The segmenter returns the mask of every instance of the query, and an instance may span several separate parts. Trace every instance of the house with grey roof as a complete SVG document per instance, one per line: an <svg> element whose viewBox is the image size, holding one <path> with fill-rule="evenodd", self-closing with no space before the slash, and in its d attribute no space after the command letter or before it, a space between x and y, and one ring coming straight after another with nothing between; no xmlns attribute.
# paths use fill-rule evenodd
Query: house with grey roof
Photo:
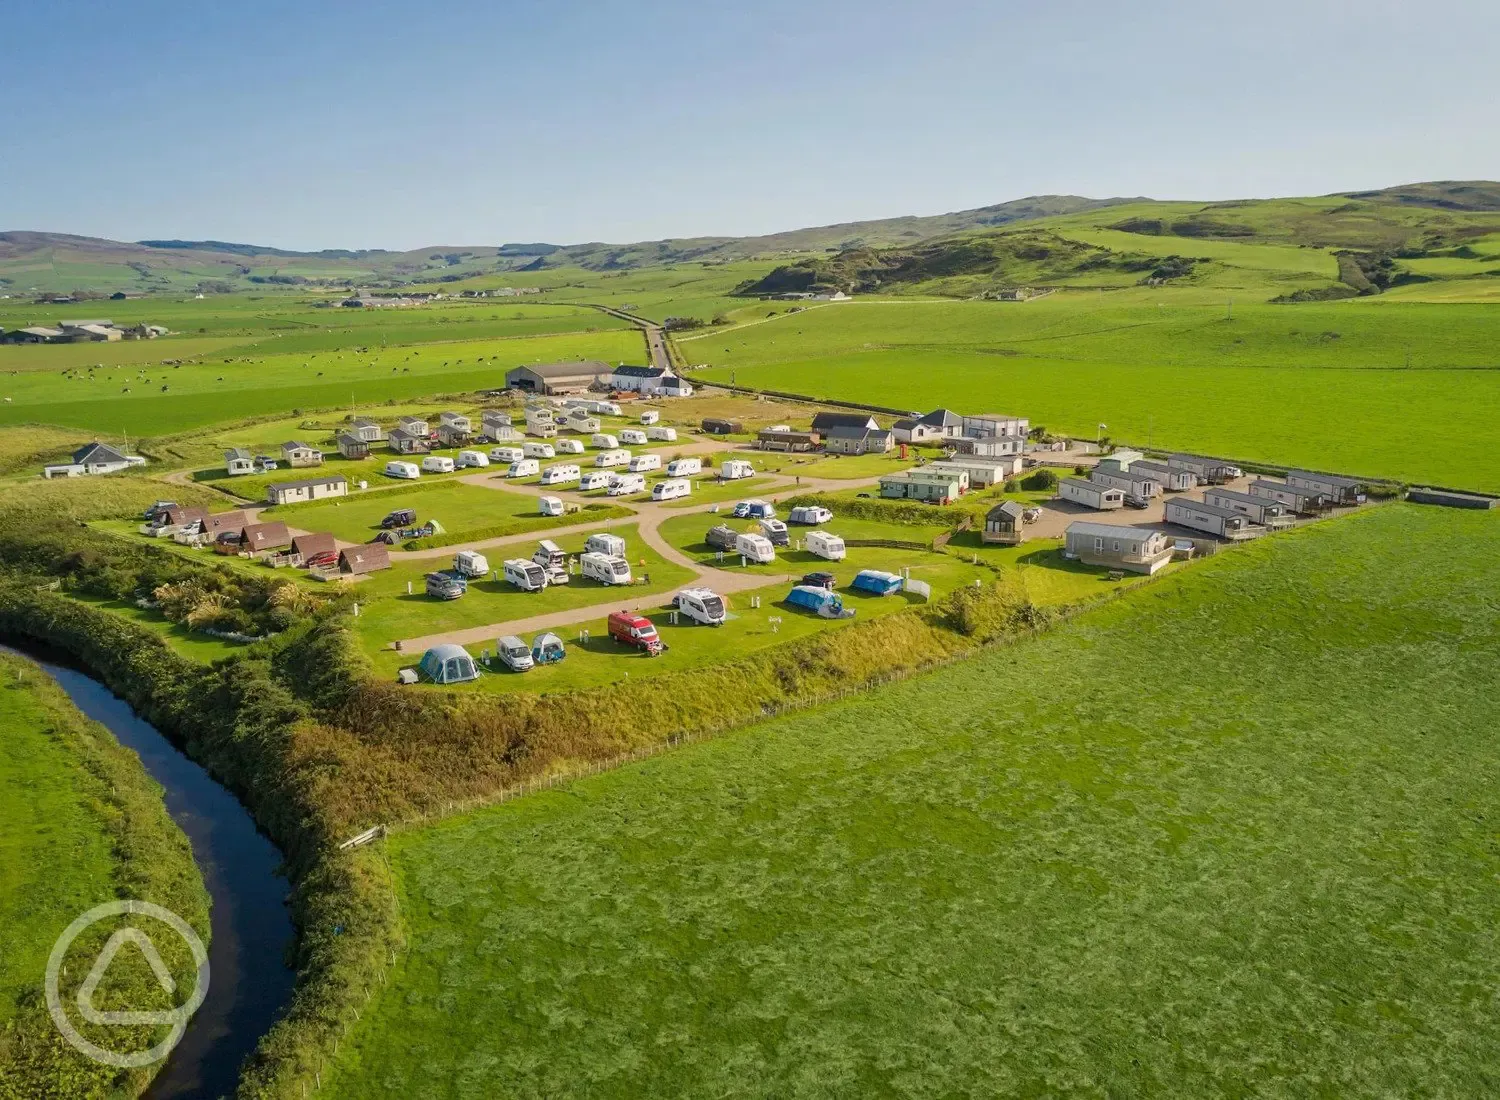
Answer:
<svg viewBox="0 0 1500 1100"><path fill-rule="evenodd" d="M243 448L236 447L228 449L224 453L227 474L231 476L239 476L254 474L254 457L251 452Z"/></svg>
<svg viewBox="0 0 1500 1100"><path fill-rule="evenodd" d="M1091 565L1148 575L1153 574L1168 564L1173 556L1173 549L1165 534L1158 530L1088 521L1074 521L1065 532L1064 557Z"/></svg>

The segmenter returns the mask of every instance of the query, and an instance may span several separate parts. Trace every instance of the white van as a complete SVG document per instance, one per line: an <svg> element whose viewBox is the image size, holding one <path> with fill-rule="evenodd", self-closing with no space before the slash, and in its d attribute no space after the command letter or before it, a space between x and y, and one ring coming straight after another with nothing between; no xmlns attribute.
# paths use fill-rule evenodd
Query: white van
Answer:
<svg viewBox="0 0 1500 1100"><path fill-rule="evenodd" d="M557 464L547 467L541 474L540 484L547 485L561 484L580 480L581 474L579 466L570 464Z"/></svg>
<svg viewBox="0 0 1500 1100"><path fill-rule="evenodd" d="M648 426L658 424L660 417L660 413L656 410L646 410L641 412L639 420L642 425Z"/></svg>
<svg viewBox="0 0 1500 1100"><path fill-rule="evenodd" d="M536 459L524 458L512 462L508 468L506 476L510 478L518 478L532 476L538 474L540 470L540 464Z"/></svg>
<svg viewBox="0 0 1500 1100"><path fill-rule="evenodd" d="M702 462L700 458L678 458L667 464L665 472L670 477L683 477L702 473Z"/></svg>
<svg viewBox="0 0 1500 1100"><path fill-rule="evenodd" d="M591 438L591 446L596 449L603 450L613 450L618 448L620 444L618 439L615 435L604 433L594 433Z"/></svg>
<svg viewBox="0 0 1500 1100"><path fill-rule="evenodd" d="M416 463L394 460L388 462L384 469L385 476L401 479L419 479L420 471Z"/></svg>
<svg viewBox="0 0 1500 1100"><path fill-rule="evenodd" d="M456 554L454 560L453 571L464 577L473 578L483 578L489 574L489 566L486 558L481 552L470 550L463 550Z"/></svg>
<svg viewBox="0 0 1500 1100"><path fill-rule="evenodd" d="M611 482L613 475L604 470L598 470L581 473L579 491L591 491L608 487Z"/></svg>
<svg viewBox="0 0 1500 1100"><path fill-rule="evenodd" d="M626 541L622 536L604 533L597 533L588 536L584 546L585 553L594 553L612 557L625 558L627 546Z"/></svg>
<svg viewBox="0 0 1500 1100"><path fill-rule="evenodd" d="M804 545L809 552L821 558L832 561L839 561L844 559L846 555L846 549L844 541L841 537L828 532L815 530L807 533Z"/></svg>
<svg viewBox="0 0 1500 1100"><path fill-rule="evenodd" d="M729 459L720 464L719 471L722 480L737 480L752 477L755 472L752 464L745 460Z"/></svg>
<svg viewBox="0 0 1500 1100"><path fill-rule="evenodd" d="M618 434L619 441L624 444L637 445L644 445L647 441L646 433L642 430L627 428L619 431Z"/></svg>
<svg viewBox="0 0 1500 1100"><path fill-rule="evenodd" d="M455 466L459 468L466 468L470 467L479 468L488 467L489 459L487 455L480 451L474 450L460 450L457 455L455 461Z"/></svg>
<svg viewBox="0 0 1500 1100"><path fill-rule="evenodd" d="M556 457L556 451L551 443L527 441L523 445L523 455L528 458L549 459Z"/></svg>
<svg viewBox="0 0 1500 1100"><path fill-rule="evenodd" d="M504 446L495 446L490 449L489 458L494 462L508 465L525 457L522 447Z"/></svg>
<svg viewBox="0 0 1500 1100"><path fill-rule="evenodd" d="M702 624L716 626L723 625L726 619L726 612L724 600L720 595L706 588L689 588L681 591L674 598L674 604L677 610L691 620Z"/></svg>
<svg viewBox="0 0 1500 1100"><path fill-rule="evenodd" d="M651 500L656 501L662 501L676 499L690 495L691 491L691 482L683 478L661 480L653 486Z"/></svg>
<svg viewBox="0 0 1500 1100"><path fill-rule="evenodd" d="M643 474L637 473L627 473L613 476L607 496L625 496L646 491L646 480Z"/></svg>
<svg viewBox="0 0 1500 1100"><path fill-rule="evenodd" d="M648 440L655 441L675 442L677 438L676 428L661 426L659 427L651 427L647 429L646 434Z"/></svg>
<svg viewBox="0 0 1500 1100"><path fill-rule="evenodd" d="M628 465L631 459L631 454L628 450L618 449L612 449L599 452L595 459L595 465L600 468Z"/></svg>
<svg viewBox="0 0 1500 1100"><path fill-rule="evenodd" d="M452 473L455 468L454 459L439 455L428 455L422 459L421 467L424 472L445 473Z"/></svg>
<svg viewBox="0 0 1500 1100"><path fill-rule="evenodd" d="M735 540L734 552L743 556L750 563L768 563L774 561L776 556L774 546L764 535L750 533L738 533Z"/></svg>
<svg viewBox="0 0 1500 1100"><path fill-rule="evenodd" d="M558 439L555 444L555 449L558 454L583 454L585 449L581 440L568 438L566 439Z"/></svg>
<svg viewBox="0 0 1500 1100"><path fill-rule="evenodd" d="M504 562L503 575L505 580L523 591L534 592L544 590L547 585L547 576L542 567L531 561L524 559L509 559Z"/></svg>
<svg viewBox="0 0 1500 1100"><path fill-rule="evenodd" d="M582 576L602 584L609 585L631 584L633 579L628 561L623 558L597 553L584 553L580 559L580 563Z"/></svg>
<svg viewBox="0 0 1500 1100"><path fill-rule="evenodd" d="M534 660L530 649L520 637L509 635L497 639L496 654L499 661L513 671L522 672L530 670L534 665Z"/></svg>
<svg viewBox="0 0 1500 1100"><path fill-rule="evenodd" d="M539 514L543 516L555 517L564 515L567 509L561 498L550 496L540 496L539 501Z"/></svg>
<svg viewBox="0 0 1500 1100"><path fill-rule="evenodd" d="M661 455L656 454L642 454L632 458L627 466L630 471L643 473L662 469Z"/></svg>

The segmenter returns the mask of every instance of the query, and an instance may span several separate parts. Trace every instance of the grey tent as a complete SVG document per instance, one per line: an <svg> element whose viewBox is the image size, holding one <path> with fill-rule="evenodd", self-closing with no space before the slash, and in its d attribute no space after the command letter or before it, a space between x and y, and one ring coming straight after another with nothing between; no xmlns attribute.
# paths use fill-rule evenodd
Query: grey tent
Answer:
<svg viewBox="0 0 1500 1100"><path fill-rule="evenodd" d="M467 682L478 678L478 670L472 658L463 647L453 644L442 644L426 650L418 666L423 675L436 683L443 684Z"/></svg>

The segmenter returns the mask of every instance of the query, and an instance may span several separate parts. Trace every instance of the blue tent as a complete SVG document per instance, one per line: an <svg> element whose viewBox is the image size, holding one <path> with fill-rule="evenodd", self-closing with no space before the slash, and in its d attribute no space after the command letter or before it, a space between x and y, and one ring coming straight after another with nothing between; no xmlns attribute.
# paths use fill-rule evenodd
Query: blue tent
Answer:
<svg viewBox="0 0 1500 1100"><path fill-rule="evenodd" d="M850 586L856 590L883 596L895 593L903 587L903 579L900 575L878 570L863 570L858 573Z"/></svg>
<svg viewBox="0 0 1500 1100"><path fill-rule="evenodd" d="M565 659L566 649L562 640L557 634L548 632L537 636L533 641L532 650L533 660L539 664L556 662Z"/></svg>
<svg viewBox="0 0 1500 1100"><path fill-rule="evenodd" d="M433 647L425 652L418 666L422 674L435 683L443 684L467 682L478 678L479 672L472 658L463 647L453 644L444 644Z"/></svg>

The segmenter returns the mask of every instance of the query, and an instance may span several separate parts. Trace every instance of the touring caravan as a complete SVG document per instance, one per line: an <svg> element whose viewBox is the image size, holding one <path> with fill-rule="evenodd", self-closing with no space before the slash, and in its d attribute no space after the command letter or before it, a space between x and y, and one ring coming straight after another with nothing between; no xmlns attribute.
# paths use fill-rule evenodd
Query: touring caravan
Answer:
<svg viewBox="0 0 1500 1100"><path fill-rule="evenodd" d="M542 567L546 573L550 584L567 584L570 579L567 564L567 555L553 540L540 540L531 560Z"/></svg>
<svg viewBox="0 0 1500 1100"><path fill-rule="evenodd" d="M644 474L634 473L619 474L613 478L607 495L612 496L624 496L646 491L646 480Z"/></svg>
<svg viewBox="0 0 1500 1100"><path fill-rule="evenodd" d="M614 450L619 448L620 442L618 438L614 435L606 433L594 433L591 438L591 446L596 449L601 450Z"/></svg>
<svg viewBox="0 0 1500 1100"><path fill-rule="evenodd" d="M661 456L656 454L643 454L632 457L628 465L629 471L641 473L660 470L662 466Z"/></svg>
<svg viewBox="0 0 1500 1100"><path fill-rule="evenodd" d="M662 442L675 442L677 438L676 428L661 426L655 426L647 429L646 434L648 440Z"/></svg>
<svg viewBox="0 0 1500 1100"><path fill-rule="evenodd" d="M439 455L428 455L422 459L421 467L424 472L443 473L452 473L455 468L454 459Z"/></svg>
<svg viewBox="0 0 1500 1100"><path fill-rule="evenodd" d="M562 499L554 496L542 496L538 498L539 514L543 516L556 517L563 516L566 511L566 507Z"/></svg>
<svg viewBox="0 0 1500 1100"><path fill-rule="evenodd" d="M833 520L833 514L829 509L819 506L799 506L791 509L788 519L789 523L801 525L816 526Z"/></svg>
<svg viewBox="0 0 1500 1100"><path fill-rule="evenodd" d="M646 410L641 412L639 422L643 425L648 426L655 425L659 422L660 414L658 410Z"/></svg>
<svg viewBox="0 0 1500 1100"><path fill-rule="evenodd" d="M415 463L397 460L388 462L385 466L384 471L385 476L400 479L418 479L421 472Z"/></svg>
<svg viewBox="0 0 1500 1100"><path fill-rule="evenodd" d="M558 439L554 445L555 449L558 454L583 454L585 449L581 440L570 438Z"/></svg>
<svg viewBox="0 0 1500 1100"><path fill-rule="evenodd" d="M489 457L493 462L508 465L525 457L522 447L504 446L496 446L489 449Z"/></svg>
<svg viewBox="0 0 1500 1100"><path fill-rule="evenodd" d="M719 626L726 622L726 610L723 598L716 593L706 588L688 588L678 593L674 599L674 605L680 613L695 622L706 625Z"/></svg>
<svg viewBox="0 0 1500 1100"><path fill-rule="evenodd" d="M843 560L846 555L846 548L843 538L825 531L812 531L807 534L804 544L808 552L826 560L835 561Z"/></svg>
<svg viewBox="0 0 1500 1100"><path fill-rule="evenodd" d="M643 445L647 442L647 438L646 434L643 430L627 428L619 431L618 434L619 441L623 444L636 445Z"/></svg>
<svg viewBox="0 0 1500 1100"><path fill-rule="evenodd" d="M719 475L722 480L737 480L752 477L755 472L752 464L745 460L729 459L720 464Z"/></svg>
<svg viewBox="0 0 1500 1100"><path fill-rule="evenodd" d="M785 601L788 605L813 611L821 617L833 619L853 617L856 611L844 607L841 597L836 593L824 587L809 585L798 585L791 590Z"/></svg>
<svg viewBox="0 0 1500 1100"><path fill-rule="evenodd" d="M523 443L523 456L528 458L551 459L556 457L556 451L551 443L527 441Z"/></svg>
<svg viewBox="0 0 1500 1100"><path fill-rule="evenodd" d="M676 499L690 495L691 491L691 482L682 478L668 479L656 483L652 488L652 501L662 501Z"/></svg>
<svg viewBox="0 0 1500 1100"><path fill-rule="evenodd" d="M484 578L489 572L489 566L486 558L481 552L470 550L462 550L455 555L453 569L455 573L468 578Z"/></svg>
<svg viewBox="0 0 1500 1100"><path fill-rule="evenodd" d="M541 474L540 485L557 485L580 480L581 474L579 466L570 464L558 464L547 467Z"/></svg>
<svg viewBox="0 0 1500 1100"><path fill-rule="evenodd" d="M455 461L455 466L459 468L483 468L489 466L489 458L484 452L476 450L460 450L457 455Z"/></svg>
<svg viewBox="0 0 1500 1100"><path fill-rule="evenodd" d="M581 572L584 577L606 585L618 585L631 584L633 580L629 564L625 559L598 553L584 553L580 559Z"/></svg>
<svg viewBox="0 0 1500 1100"><path fill-rule="evenodd" d="M748 562L764 564L774 561L776 556L774 546L764 535L750 533L738 533L735 540L734 551L744 557Z"/></svg>
<svg viewBox="0 0 1500 1100"><path fill-rule="evenodd" d="M584 546L585 552L602 554L608 556L624 558L627 547L626 540L621 536L604 533L597 533L588 536Z"/></svg>
<svg viewBox="0 0 1500 1100"><path fill-rule="evenodd" d="M601 451L595 458L595 466L604 468L627 465L632 460L629 450L615 449Z"/></svg>
<svg viewBox="0 0 1500 1100"><path fill-rule="evenodd" d="M668 463L665 470L668 477L684 477L701 473L702 469L701 459L695 457L691 458L678 458Z"/></svg>
<svg viewBox="0 0 1500 1100"><path fill-rule="evenodd" d="M581 473L579 491L591 491L608 487L613 476L606 471L598 470Z"/></svg>
<svg viewBox="0 0 1500 1100"><path fill-rule="evenodd" d="M503 575L505 580L523 591L532 592L542 591L548 583L546 574L542 567L531 561L524 559L509 559L504 562Z"/></svg>
<svg viewBox="0 0 1500 1100"><path fill-rule="evenodd" d="M512 462L507 470L506 477L511 478L519 478L537 475L540 470L540 464L536 459L524 458Z"/></svg>
<svg viewBox="0 0 1500 1100"><path fill-rule="evenodd" d="M771 541L772 545L784 547L789 545L789 534L787 526L783 521L773 518L766 518L759 521L761 532Z"/></svg>
<svg viewBox="0 0 1500 1100"><path fill-rule="evenodd" d="M500 662L513 671L524 672L531 669L535 663L530 649L521 638L509 634L497 640L496 655Z"/></svg>

